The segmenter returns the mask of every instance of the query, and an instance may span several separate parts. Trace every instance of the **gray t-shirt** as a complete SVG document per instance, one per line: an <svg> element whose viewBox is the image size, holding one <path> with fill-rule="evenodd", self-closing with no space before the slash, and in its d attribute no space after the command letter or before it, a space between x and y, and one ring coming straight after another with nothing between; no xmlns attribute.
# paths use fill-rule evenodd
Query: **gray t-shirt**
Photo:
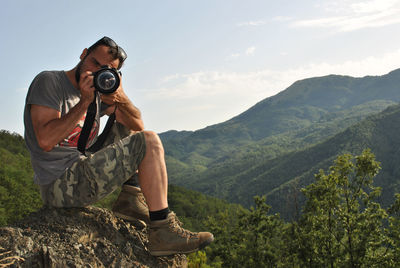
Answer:
<svg viewBox="0 0 400 268"><path fill-rule="evenodd" d="M32 124L30 109L32 104L49 107L61 112L61 116L65 115L73 107L80 101L80 92L72 84L64 71L44 71L37 75L32 82L29 88L26 99L24 114L25 136L25 141L31 154L31 162L35 174L34 178L34 182L40 185L45 185L51 183L62 175L67 168L68 168L82 156L77 149L77 144L84 121L85 116L78 122L74 130L63 140L50 151L46 152L39 147ZM100 105L100 99L97 94L97 113L95 121L88 140L87 147L93 144L97 138L98 134L100 120L99 111L101 110Z"/></svg>

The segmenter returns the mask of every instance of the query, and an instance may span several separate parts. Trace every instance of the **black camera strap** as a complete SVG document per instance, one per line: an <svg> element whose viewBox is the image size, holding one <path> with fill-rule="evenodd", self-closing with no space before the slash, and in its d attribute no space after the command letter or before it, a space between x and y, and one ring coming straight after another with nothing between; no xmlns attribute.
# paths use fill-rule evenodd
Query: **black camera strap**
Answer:
<svg viewBox="0 0 400 268"><path fill-rule="evenodd" d="M116 116L114 111L109 117L106 124L105 128L104 128L102 133L99 135L97 140L96 141L88 150L92 152L95 152L101 149L112 127L115 121Z"/></svg>
<svg viewBox="0 0 400 268"><path fill-rule="evenodd" d="M94 98L94 99L87 109L87 111L85 119L78 142L77 149L83 154L85 154L86 146L93 124L96 116L97 111L97 107L96 94Z"/></svg>
<svg viewBox="0 0 400 268"><path fill-rule="evenodd" d="M97 101L96 94L93 101L89 106L86 115L84 123L80 136L78 140L78 144L77 148L81 153L85 155L86 147L87 143L97 112ZM96 141L88 150L91 151L97 151L101 148L113 125L115 120L115 110L109 117L107 121L106 125L103 131Z"/></svg>

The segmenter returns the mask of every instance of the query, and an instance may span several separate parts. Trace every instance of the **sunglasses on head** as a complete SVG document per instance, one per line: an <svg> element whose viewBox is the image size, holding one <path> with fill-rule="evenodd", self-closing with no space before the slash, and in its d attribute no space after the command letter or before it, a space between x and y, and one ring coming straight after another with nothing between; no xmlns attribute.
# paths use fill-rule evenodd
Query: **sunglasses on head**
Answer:
<svg viewBox="0 0 400 268"><path fill-rule="evenodd" d="M95 48L100 45L105 45L112 48L116 49L118 57L119 61L120 59L120 64L118 65L122 66L122 63L126 60L127 56L127 55L123 48L119 46L118 46L116 42L110 38L106 36L105 36L99 40L88 49L91 50Z"/></svg>

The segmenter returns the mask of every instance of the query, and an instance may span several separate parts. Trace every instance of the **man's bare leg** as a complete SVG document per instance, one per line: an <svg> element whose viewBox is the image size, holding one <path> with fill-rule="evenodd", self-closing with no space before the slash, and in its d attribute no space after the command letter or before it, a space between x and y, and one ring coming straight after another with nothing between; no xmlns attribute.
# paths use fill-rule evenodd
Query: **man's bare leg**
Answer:
<svg viewBox="0 0 400 268"><path fill-rule="evenodd" d="M164 156L164 151L161 140L156 133L148 131L142 131L146 145L145 153L139 164L138 173L140 188L134 186L134 185L125 183L122 187L122 191L113 205L113 211L115 215L126 220L131 221L139 219L149 224L151 220L156 220L165 219L168 215L169 211L167 197L168 183L167 174Z"/></svg>
<svg viewBox="0 0 400 268"><path fill-rule="evenodd" d="M167 192L168 183L166 166L164 156L164 151L162 143L157 134L153 132L149 132L145 131L146 149L146 153L139 167L139 178L142 191L146 199L149 209L150 217L149 240L148 247L151 255L158 256L169 255L179 253L189 253L200 249L211 243L214 239L213 235L207 232L193 233L182 228L180 223L175 214L168 209Z"/></svg>
<svg viewBox="0 0 400 268"><path fill-rule="evenodd" d="M167 195L168 187L168 180L163 147L161 140L156 133L149 131L144 131L146 143L146 153L142 161L139 166L139 176L140 186L150 211L156 211L164 209L168 207Z"/></svg>

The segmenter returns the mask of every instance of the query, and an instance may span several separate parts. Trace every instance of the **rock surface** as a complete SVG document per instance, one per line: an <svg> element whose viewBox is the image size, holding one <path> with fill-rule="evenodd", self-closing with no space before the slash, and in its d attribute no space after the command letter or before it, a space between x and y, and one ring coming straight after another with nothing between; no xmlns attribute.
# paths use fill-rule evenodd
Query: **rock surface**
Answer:
<svg viewBox="0 0 400 268"><path fill-rule="evenodd" d="M30 215L12 226L0 228L0 268L7 263L13 267L187 267L187 256L179 254L166 257L154 257L150 255L146 248L148 241L147 228L139 223L129 223L115 217L109 210L95 207L85 208L55 209L44 208Z"/></svg>

